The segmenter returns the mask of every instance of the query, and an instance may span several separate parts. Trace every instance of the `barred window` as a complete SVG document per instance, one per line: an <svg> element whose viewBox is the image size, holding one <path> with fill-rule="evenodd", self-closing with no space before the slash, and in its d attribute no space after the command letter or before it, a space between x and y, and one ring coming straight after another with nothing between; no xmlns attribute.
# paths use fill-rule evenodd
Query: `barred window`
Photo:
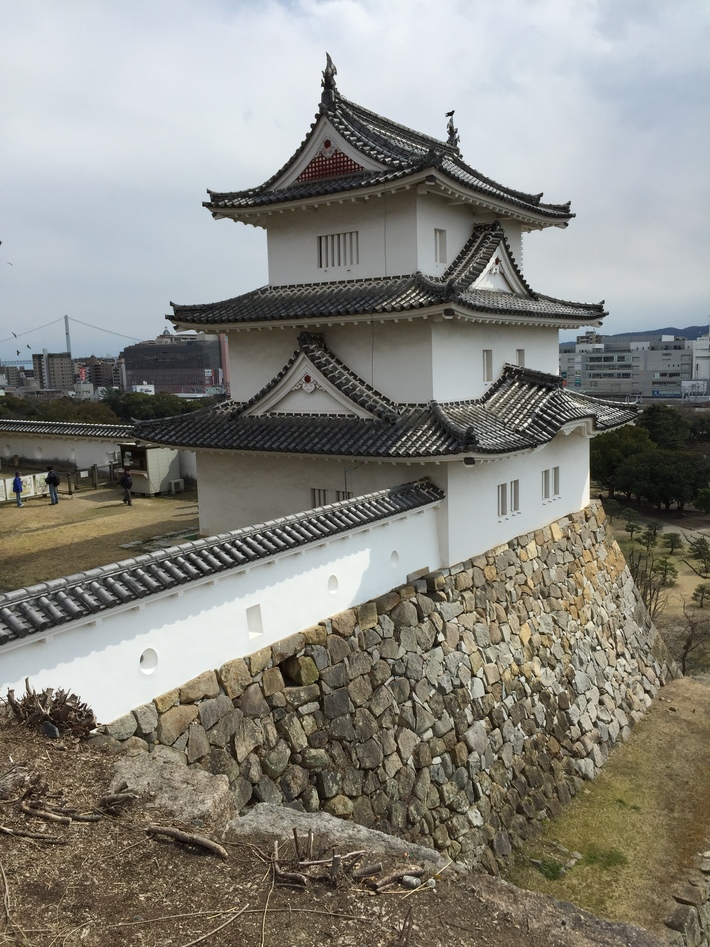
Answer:
<svg viewBox="0 0 710 947"><path fill-rule="evenodd" d="M434 228L434 257L436 263L447 263L447 253L446 230Z"/></svg>
<svg viewBox="0 0 710 947"><path fill-rule="evenodd" d="M322 269L355 265L359 263L359 231L341 233L318 236L317 240L318 262L318 267Z"/></svg>
<svg viewBox="0 0 710 947"><path fill-rule="evenodd" d="M319 507L327 504L327 489L315 488L311 488L311 499L312 507Z"/></svg>

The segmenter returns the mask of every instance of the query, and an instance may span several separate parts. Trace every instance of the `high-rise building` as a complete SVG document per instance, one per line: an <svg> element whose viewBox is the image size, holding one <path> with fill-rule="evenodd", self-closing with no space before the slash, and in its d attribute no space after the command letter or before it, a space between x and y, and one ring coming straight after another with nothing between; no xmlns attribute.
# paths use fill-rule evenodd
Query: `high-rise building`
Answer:
<svg viewBox="0 0 710 947"><path fill-rule="evenodd" d="M122 386L125 391L130 391L134 385L154 385L156 392L201 394L224 391L224 378L222 366L222 345L218 336L199 333L184 335L173 335L167 328L157 339L146 341L127 347L118 358L122 361Z"/></svg>
<svg viewBox="0 0 710 947"><path fill-rule="evenodd" d="M40 354L32 354L34 376L40 389L69 390L73 388L74 380L74 374L71 353L49 353L46 349Z"/></svg>

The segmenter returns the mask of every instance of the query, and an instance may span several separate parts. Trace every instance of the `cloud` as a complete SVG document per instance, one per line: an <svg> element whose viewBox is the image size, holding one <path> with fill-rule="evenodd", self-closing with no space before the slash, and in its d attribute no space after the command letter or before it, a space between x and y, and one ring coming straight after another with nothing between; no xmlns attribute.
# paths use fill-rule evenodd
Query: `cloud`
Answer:
<svg viewBox="0 0 710 947"><path fill-rule="evenodd" d="M224 0L106 0L102 3L0 0L0 65L3 166L0 265L0 340L19 324L30 329L68 313L77 319L142 338L162 332L169 302L209 302L249 290L267 281L264 232L213 220L201 206L206 189L235 190L256 185L278 170L299 145L316 113L326 49L334 56L342 95L433 136L445 137L445 112L454 107L466 161L510 187L538 192L554 203L571 199L577 217L567 230L532 234L525 241L524 268L532 287L554 296L591 301L605 297L610 309L606 331L702 322L709 314L707 275L708 147L708 7L688 0L671 5L653 0L497 0L306 0L235 3ZM113 338L76 327L74 353L116 351ZM63 348L63 328L37 334L37 347ZM0 358L12 354L0 344Z"/></svg>

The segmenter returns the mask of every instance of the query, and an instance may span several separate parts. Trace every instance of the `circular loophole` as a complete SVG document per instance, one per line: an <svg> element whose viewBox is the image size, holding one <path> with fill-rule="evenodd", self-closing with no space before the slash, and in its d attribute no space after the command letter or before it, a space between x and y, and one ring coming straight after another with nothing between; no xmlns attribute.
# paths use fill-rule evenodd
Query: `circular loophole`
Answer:
<svg viewBox="0 0 710 947"><path fill-rule="evenodd" d="M399 565L400 558L399 553L395 550L393 550L390 557L391 566L395 567Z"/></svg>
<svg viewBox="0 0 710 947"><path fill-rule="evenodd" d="M153 673L157 667L158 661L158 653L152 648L148 648L140 655L140 669L144 674L149 675Z"/></svg>
<svg viewBox="0 0 710 947"><path fill-rule="evenodd" d="M334 593L338 590L339 584L337 576L331 575L328 580L328 590L330 593Z"/></svg>

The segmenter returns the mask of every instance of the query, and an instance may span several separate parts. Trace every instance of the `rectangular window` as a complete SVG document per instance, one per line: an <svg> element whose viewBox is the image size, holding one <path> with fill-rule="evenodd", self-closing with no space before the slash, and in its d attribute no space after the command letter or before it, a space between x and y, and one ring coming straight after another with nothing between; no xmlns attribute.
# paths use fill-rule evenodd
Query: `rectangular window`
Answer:
<svg viewBox="0 0 710 947"><path fill-rule="evenodd" d="M525 349L516 349L516 362L519 367L525 367Z"/></svg>
<svg viewBox="0 0 710 947"><path fill-rule="evenodd" d="M327 504L327 489L313 488L311 490L311 501L312 507L319 507Z"/></svg>
<svg viewBox="0 0 710 947"><path fill-rule="evenodd" d="M542 497L545 501L550 498L550 469L544 469L542 472Z"/></svg>
<svg viewBox="0 0 710 947"><path fill-rule="evenodd" d="M318 267L322 269L355 265L359 263L359 231L325 235L317 237Z"/></svg>
<svg viewBox="0 0 710 947"><path fill-rule="evenodd" d="M343 501L352 498L353 495L352 492L343 490L335 490L336 498L336 502Z"/></svg>
<svg viewBox="0 0 710 947"><path fill-rule="evenodd" d="M498 484L497 493L498 516L501 517L507 516L508 510L508 487L507 483Z"/></svg>
<svg viewBox="0 0 710 947"><path fill-rule="evenodd" d="M483 352L483 381L488 382L492 381L493 375L493 352L489 349L485 349Z"/></svg>
<svg viewBox="0 0 710 947"><path fill-rule="evenodd" d="M510 511L512 514L520 512L519 497L519 480L517 479L510 482L509 489L509 501Z"/></svg>
<svg viewBox="0 0 710 947"><path fill-rule="evenodd" d="M542 473L542 496L543 500L549 500L560 496L560 470L559 465L555 467L543 470Z"/></svg>
<svg viewBox="0 0 710 947"><path fill-rule="evenodd" d="M434 257L436 263L447 263L446 231L442 229L434 229Z"/></svg>

